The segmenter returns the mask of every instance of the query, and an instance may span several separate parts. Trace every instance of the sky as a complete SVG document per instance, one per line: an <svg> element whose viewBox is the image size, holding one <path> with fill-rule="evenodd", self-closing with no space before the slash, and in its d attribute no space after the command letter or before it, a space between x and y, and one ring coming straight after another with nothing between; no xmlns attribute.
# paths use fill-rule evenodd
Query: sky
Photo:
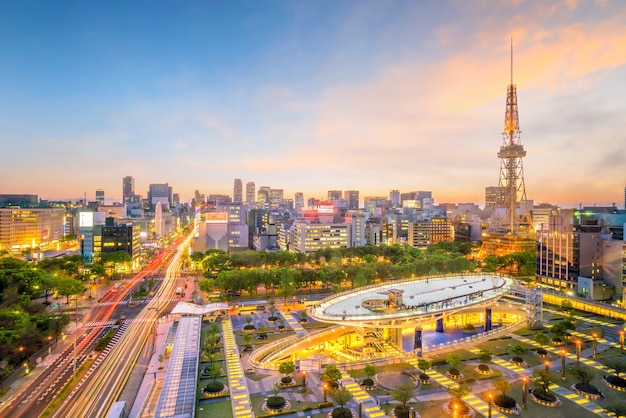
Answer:
<svg viewBox="0 0 626 418"><path fill-rule="evenodd" d="M96 189L104 189L107 198L121 198L123 176L134 176L137 194L146 195L149 183L169 183L184 201L195 191L232 195L234 178L284 190L286 199L301 191L305 197L325 198L328 190L359 190L363 196L389 196L389 191L432 190L435 202L484 202L484 188L498 184L507 84L511 83L510 44L513 39L513 82L517 85L521 139L527 153L523 163L527 198L565 206L623 204L626 173L626 1L564 1L474 0L428 1L359 0L143 1L64 1L0 0L0 193L29 193L45 199L94 199Z"/></svg>

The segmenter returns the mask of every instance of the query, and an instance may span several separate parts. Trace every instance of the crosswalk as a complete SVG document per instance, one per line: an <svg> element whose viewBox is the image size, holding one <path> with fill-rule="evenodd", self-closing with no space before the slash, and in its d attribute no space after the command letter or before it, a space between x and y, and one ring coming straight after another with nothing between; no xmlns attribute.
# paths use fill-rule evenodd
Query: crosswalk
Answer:
<svg viewBox="0 0 626 418"><path fill-rule="evenodd" d="M352 394L354 400L358 403L362 403L364 416L371 418L378 418L386 415L385 411L375 402L375 399L370 396L368 392L363 389L354 379L342 370L341 385Z"/></svg>

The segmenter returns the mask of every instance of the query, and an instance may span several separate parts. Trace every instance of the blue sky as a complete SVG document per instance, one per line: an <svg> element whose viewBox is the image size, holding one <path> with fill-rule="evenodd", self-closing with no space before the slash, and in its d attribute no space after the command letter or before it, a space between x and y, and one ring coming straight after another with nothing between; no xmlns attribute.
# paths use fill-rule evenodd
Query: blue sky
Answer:
<svg viewBox="0 0 626 418"><path fill-rule="evenodd" d="M96 188L104 188L107 197L120 197L122 176L134 175L138 193L145 195L149 183L169 182L184 200L197 189L204 193L232 193L233 178L282 189L288 197L301 190L307 197L324 197L327 190L359 189L362 195L388 195L390 190L432 190L437 202L484 201L484 187L497 184L506 92L509 81L509 42L513 36L522 141L528 153L524 163L528 198L562 205L623 203L626 180L626 99L626 4L619 1L457 1L155 1L143 2L1 1L0 13L0 193L33 193L47 199L93 197Z"/></svg>

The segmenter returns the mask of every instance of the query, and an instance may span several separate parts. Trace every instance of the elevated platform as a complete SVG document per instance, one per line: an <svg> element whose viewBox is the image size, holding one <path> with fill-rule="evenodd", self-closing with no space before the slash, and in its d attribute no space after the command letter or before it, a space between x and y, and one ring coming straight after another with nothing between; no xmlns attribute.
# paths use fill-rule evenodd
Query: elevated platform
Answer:
<svg viewBox="0 0 626 418"><path fill-rule="evenodd" d="M406 279L358 288L329 297L308 309L308 315L319 321L368 328L397 328L414 327L422 323L431 322L445 315L449 315L465 309L488 306L494 303L512 289L515 283L511 277L486 273L484 274L465 274L441 276L434 276Z"/></svg>

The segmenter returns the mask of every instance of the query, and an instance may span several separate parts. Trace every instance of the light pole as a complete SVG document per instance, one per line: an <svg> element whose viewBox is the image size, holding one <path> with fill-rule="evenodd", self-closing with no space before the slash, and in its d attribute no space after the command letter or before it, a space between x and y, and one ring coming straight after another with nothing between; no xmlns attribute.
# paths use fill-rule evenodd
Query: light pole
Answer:
<svg viewBox="0 0 626 418"><path fill-rule="evenodd" d="M526 405L527 389L527 378L526 376L522 376L522 408L525 409L526 409Z"/></svg>
<svg viewBox="0 0 626 418"><path fill-rule="evenodd" d="M547 361L544 362L545 370L548 371L550 370L550 361L545 360Z"/></svg>
<svg viewBox="0 0 626 418"><path fill-rule="evenodd" d="M303 381L303 390L306 390L306 380L307 374L306 370L304 370L302 371Z"/></svg>
<svg viewBox="0 0 626 418"><path fill-rule="evenodd" d="M624 334L625 334L624 330L620 330L619 332L619 336L620 348L622 355L624 351Z"/></svg>
<svg viewBox="0 0 626 418"><path fill-rule="evenodd" d="M565 359L566 351L563 349L560 350L561 358L561 375L562 381L565 381L566 380L565 375L565 369L566 363Z"/></svg>
<svg viewBox="0 0 626 418"><path fill-rule="evenodd" d="M593 339L593 358L595 359L597 356L597 341L598 335L597 333L593 333L592 335Z"/></svg>
<svg viewBox="0 0 626 418"><path fill-rule="evenodd" d="M493 396L490 392L488 395L488 418L492 418L492 404Z"/></svg>
<svg viewBox="0 0 626 418"><path fill-rule="evenodd" d="M324 402L327 402L327 391L328 385L325 383L324 382L323 388Z"/></svg>
<svg viewBox="0 0 626 418"><path fill-rule="evenodd" d="M577 362L577 366L581 365L580 364L580 357L581 353L582 341L580 340L576 340L576 346Z"/></svg>
<svg viewBox="0 0 626 418"><path fill-rule="evenodd" d="M453 418L458 418L458 404L456 403L454 403L453 416Z"/></svg>

